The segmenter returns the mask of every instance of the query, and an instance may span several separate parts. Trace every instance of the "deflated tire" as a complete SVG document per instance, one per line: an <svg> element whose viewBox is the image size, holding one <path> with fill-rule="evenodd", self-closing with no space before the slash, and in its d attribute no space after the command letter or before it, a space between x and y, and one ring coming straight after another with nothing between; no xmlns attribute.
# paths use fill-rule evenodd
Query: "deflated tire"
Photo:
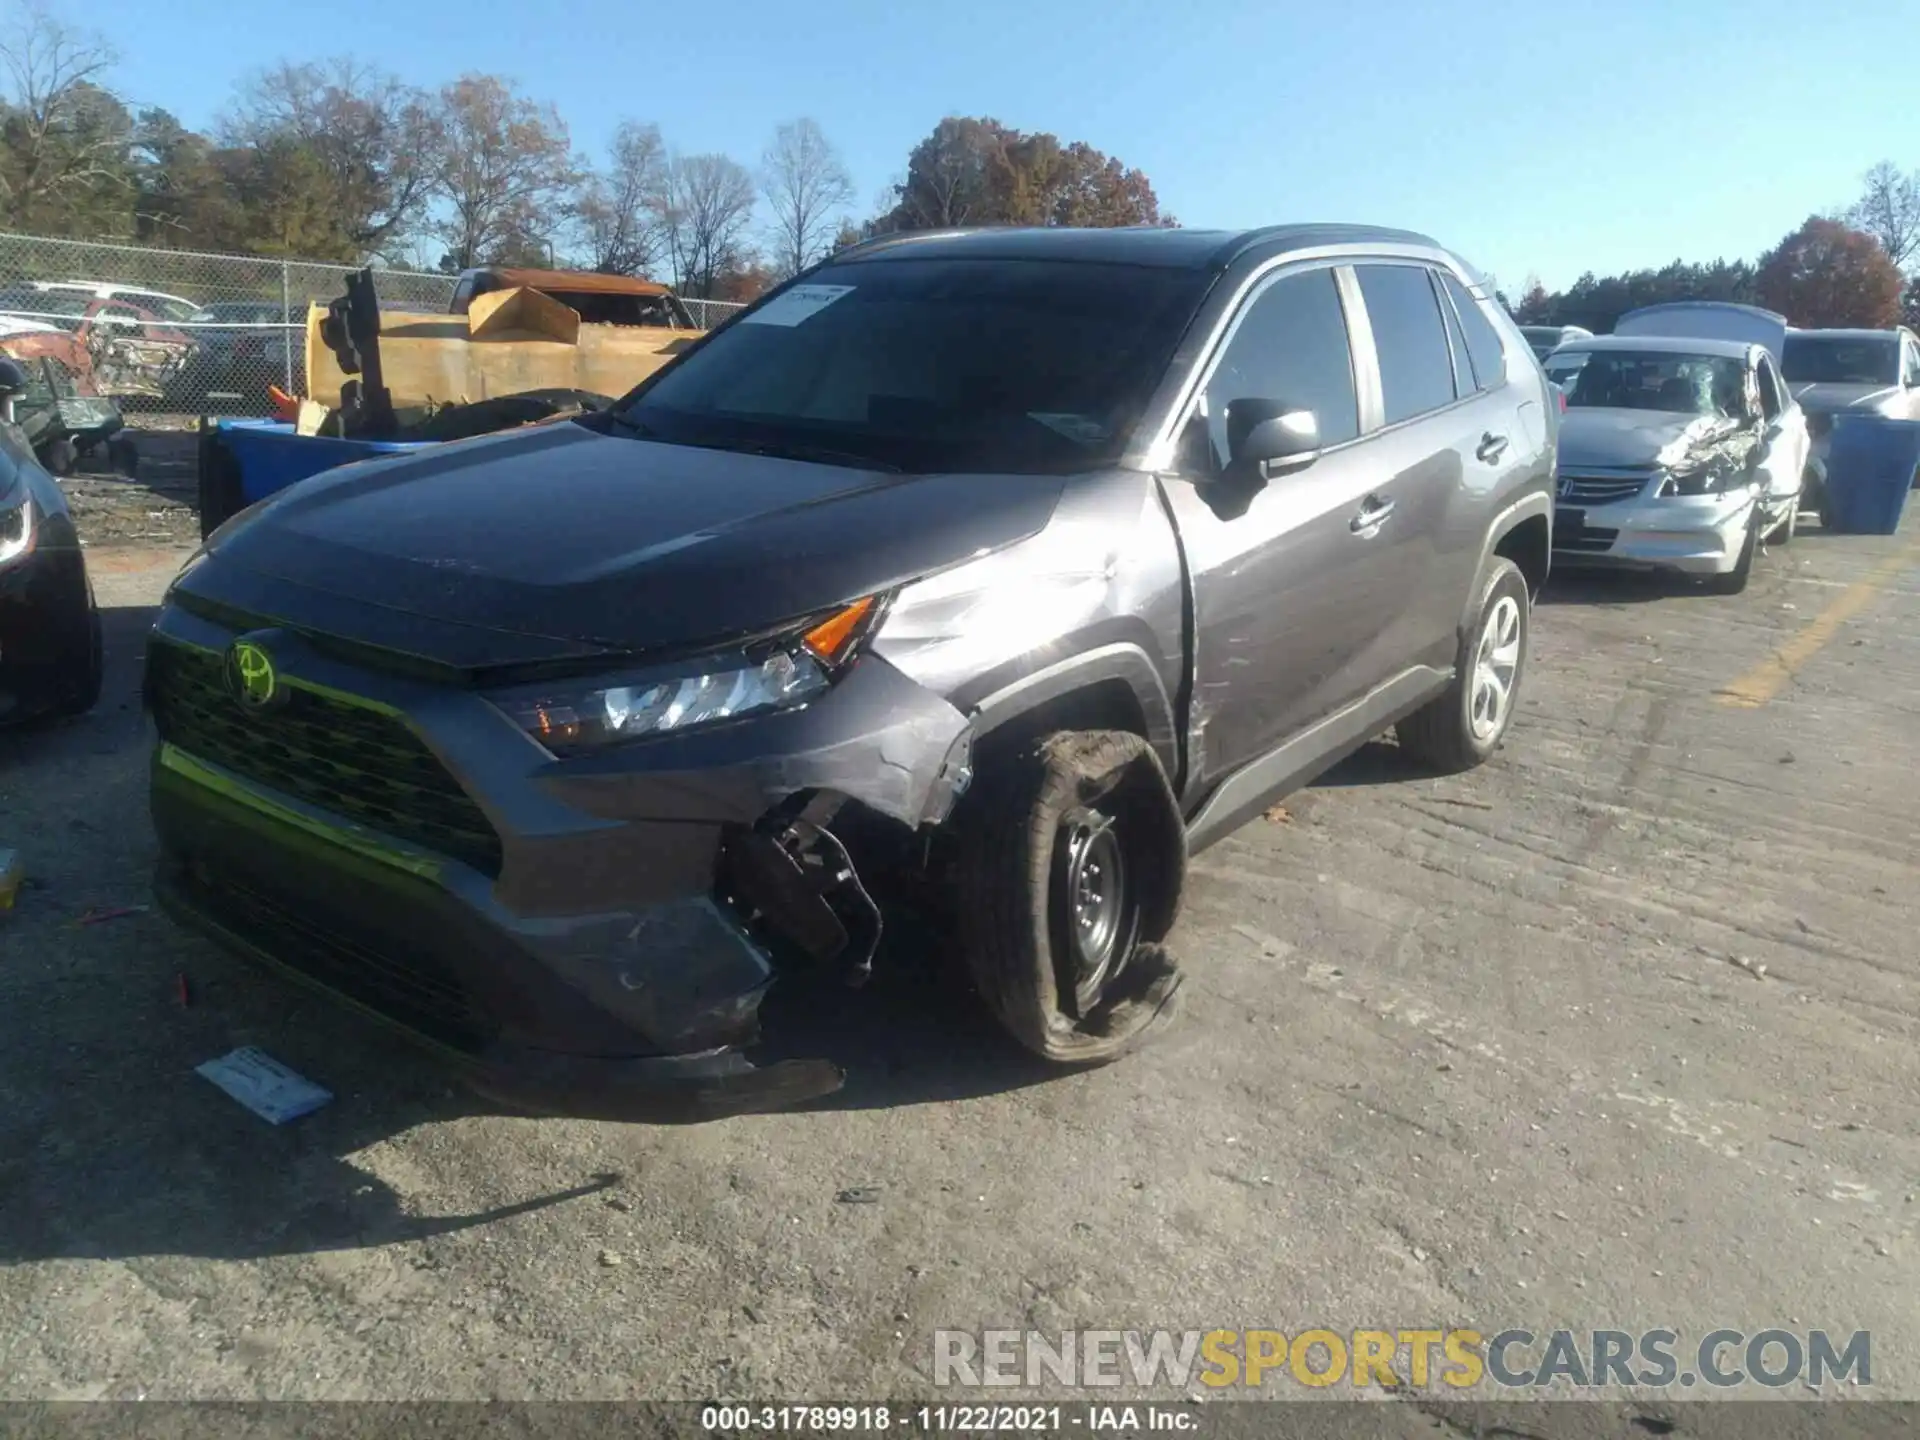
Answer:
<svg viewBox="0 0 1920 1440"><path fill-rule="evenodd" d="M1065 731L1024 742L988 763L955 818L959 841L958 928L971 977L996 1018L1024 1047L1054 1062L1091 1065L1116 1058L1171 1018L1181 976L1162 944L1178 913L1186 858L1184 829L1163 768L1144 738L1124 731Z"/></svg>

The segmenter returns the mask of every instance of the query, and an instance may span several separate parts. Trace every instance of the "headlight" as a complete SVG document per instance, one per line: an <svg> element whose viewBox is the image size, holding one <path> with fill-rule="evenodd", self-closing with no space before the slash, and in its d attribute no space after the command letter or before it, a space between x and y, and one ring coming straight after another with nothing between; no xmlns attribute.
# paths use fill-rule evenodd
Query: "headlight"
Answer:
<svg viewBox="0 0 1920 1440"><path fill-rule="evenodd" d="M1662 497L1702 496L1719 494L1739 488L1745 483L1742 472L1720 464L1710 464L1685 471L1665 471L1663 480L1655 493Z"/></svg>
<svg viewBox="0 0 1920 1440"><path fill-rule="evenodd" d="M33 506L23 486L10 503L0 499L0 566L22 556L32 549L34 539Z"/></svg>
<svg viewBox="0 0 1920 1440"><path fill-rule="evenodd" d="M683 732L704 725L803 705L830 687L832 671L847 661L879 609L870 597L834 613L756 659L743 653L607 679L514 688L489 695L490 701L554 754L571 754L632 740Z"/></svg>

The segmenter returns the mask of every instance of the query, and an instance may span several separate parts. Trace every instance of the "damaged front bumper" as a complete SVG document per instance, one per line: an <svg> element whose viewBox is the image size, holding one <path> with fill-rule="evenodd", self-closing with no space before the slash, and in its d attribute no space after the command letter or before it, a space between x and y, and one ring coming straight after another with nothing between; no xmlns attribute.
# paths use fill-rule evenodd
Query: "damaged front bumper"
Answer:
<svg viewBox="0 0 1920 1440"><path fill-rule="evenodd" d="M961 713L871 654L808 707L557 761L475 693L349 664L283 631L254 636L269 648L285 700L252 711L226 691L226 654L237 632L172 604L162 613L150 650L147 694L161 737L151 776L161 904L183 922L396 1025L459 1064L480 1091L535 1112L640 1120L700 1119L788 1106L837 1090L843 1077L826 1059L754 1067L741 1052L759 1039L757 1011L783 966L811 962L859 980L878 934L878 915L830 827L835 808L850 801L911 829L940 823L968 778L971 734Z"/></svg>
<svg viewBox="0 0 1920 1440"><path fill-rule="evenodd" d="M1750 488L1721 495L1658 497L1638 496L1609 504L1580 506L1563 501L1554 525L1554 566L1603 566L1642 569L1664 569L1692 575L1723 575L1736 568L1757 500L1755 491Z"/></svg>

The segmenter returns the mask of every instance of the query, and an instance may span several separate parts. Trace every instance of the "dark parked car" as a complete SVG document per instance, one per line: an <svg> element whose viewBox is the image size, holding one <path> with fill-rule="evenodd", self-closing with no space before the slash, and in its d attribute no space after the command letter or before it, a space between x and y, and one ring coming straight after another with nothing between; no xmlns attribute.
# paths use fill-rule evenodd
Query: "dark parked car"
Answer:
<svg viewBox="0 0 1920 1440"><path fill-rule="evenodd" d="M1180 974L1166 950L1187 857L1389 727L1418 762L1453 770L1486 760L1507 729L1526 660L1531 598L1548 570L1557 410L1523 340L1470 269L1431 241L1400 231L1309 225L1251 232L992 230L884 239L857 246L772 293L604 413L333 470L255 505L214 534L168 595L150 645L146 685L159 735L152 789L162 903L184 921L381 1014L468 1064L482 1090L537 1108L626 1117L723 1114L805 1100L841 1083L826 1060L749 1065L760 1003L777 976L805 969L863 979L885 918L913 903L944 918L990 1009L1024 1045L1057 1062L1110 1059L1170 1014Z"/></svg>
<svg viewBox="0 0 1920 1440"><path fill-rule="evenodd" d="M176 388L187 398L196 401L212 396L235 393L248 402L261 400L269 385L278 385L297 395L304 379L304 357L301 353L307 310L304 305L290 307L267 301L220 301L205 306L192 315L192 334L200 346L187 370L179 377Z"/></svg>
<svg viewBox="0 0 1920 1440"><path fill-rule="evenodd" d="M81 714L96 704L102 684L102 628L77 534L60 487L35 459L27 438L10 417L0 420L0 725L54 713ZM17 361L0 357L0 406L7 406L28 388L28 377Z"/></svg>

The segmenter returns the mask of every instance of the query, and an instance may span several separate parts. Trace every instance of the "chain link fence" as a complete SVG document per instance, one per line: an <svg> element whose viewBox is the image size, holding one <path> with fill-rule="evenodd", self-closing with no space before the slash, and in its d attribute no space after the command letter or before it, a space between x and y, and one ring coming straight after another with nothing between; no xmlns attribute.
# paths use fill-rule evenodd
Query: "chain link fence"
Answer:
<svg viewBox="0 0 1920 1440"><path fill-rule="evenodd" d="M703 330L714 328L731 315L747 307L741 303L684 298L682 299L696 325Z"/></svg>
<svg viewBox="0 0 1920 1440"><path fill-rule="evenodd" d="M305 394L305 332L309 305L339 298L354 267L295 260L218 255L139 246L0 234L0 351L31 362L45 356L72 378L128 406L235 414L268 414L270 385L296 396ZM374 282L383 308L445 314L456 282L449 275L377 268ZM742 305L690 299L685 302L696 324L709 329Z"/></svg>

